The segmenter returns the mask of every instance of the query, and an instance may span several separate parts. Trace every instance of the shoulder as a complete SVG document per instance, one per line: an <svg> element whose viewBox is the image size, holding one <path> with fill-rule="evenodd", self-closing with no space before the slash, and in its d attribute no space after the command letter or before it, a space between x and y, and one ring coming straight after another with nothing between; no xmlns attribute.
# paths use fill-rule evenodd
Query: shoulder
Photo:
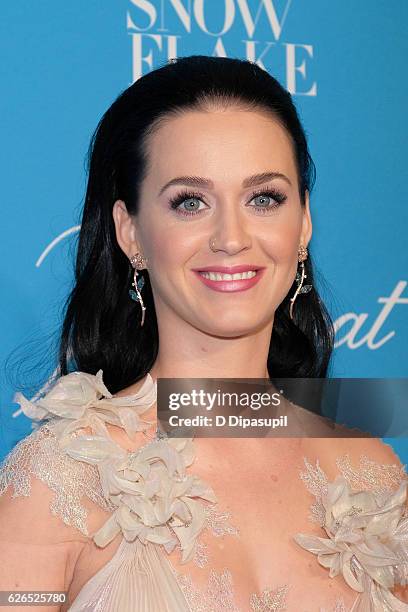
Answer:
<svg viewBox="0 0 408 612"><path fill-rule="evenodd" d="M292 402L285 400L285 412L288 416L288 430L295 434L297 433L301 436L306 436L310 438L374 438L370 433L356 428L350 428L343 424L335 422L331 418L312 412L312 411Z"/></svg>
<svg viewBox="0 0 408 612"><path fill-rule="evenodd" d="M0 579L0 589L7 590L21 589L26 590L67 590L74 571L75 564L88 539L83 532L86 527L88 515L93 516L91 504L84 500L77 502L76 495L71 493L77 489L76 479L78 474L73 467L68 465L56 451L54 438L46 428L41 428L18 443L4 461L0 469L0 564L2 568ZM55 610L55 606L48 606L45 610Z"/></svg>
<svg viewBox="0 0 408 612"><path fill-rule="evenodd" d="M62 544L75 541L84 542L88 539L80 530L61 519L52 509L55 503L55 494L45 483L31 474L29 495L16 495L16 488L12 482L1 492L0 501L0 541L9 541L18 542L30 545L41 545Z"/></svg>
<svg viewBox="0 0 408 612"><path fill-rule="evenodd" d="M103 497L97 471L95 467L73 459L63 452L49 424L45 424L19 442L7 456L0 467L0 510L3 528L3 536L7 535L11 525L15 526L22 541L44 541L44 537L54 542L74 541L85 542L89 536L88 518L96 505L109 509ZM36 527L32 529L34 518Z"/></svg>
<svg viewBox="0 0 408 612"><path fill-rule="evenodd" d="M330 539L321 537L321 533L296 534L295 541L305 549L317 555L319 563L334 573L338 554L347 549L351 552L349 559L345 557L342 569L343 576L349 586L365 594L366 599L373 603L372 599L374 591L382 601L399 605L403 601L408 601L408 587L404 586L406 569L402 560L406 558L407 552L403 535L406 530L407 504L407 475L403 464L391 446L378 438L364 439L308 439L303 446L306 456L306 470L300 474L309 492L317 499L310 507L309 519L323 527ZM363 549L368 550L368 555L359 556ZM358 558L358 574L354 560Z"/></svg>
<svg viewBox="0 0 408 612"><path fill-rule="evenodd" d="M341 474L346 477L354 488L385 488L396 489L407 476L405 468L391 445L384 442L379 438L355 438L339 437L335 438L311 438L302 440L302 456L314 464L318 463L330 482Z"/></svg>
<svg viewBox="0 0 408 612"><path fill-rule="evenodd" d="M2 512L8 516L18 507L16 517L21 523L23 515L31 518L27 525L27 538L32 535L29 525L39 511L45 524L51 520L57 529L53 538L64 538L64 529L58 531L57 525L62 523L72 529L69 539L83 542L92 537L94 530L114 512L117 506L110 498L111 478L115 476L117 457L124 459L128 450L135 450L146 442L146 438L136 431L136 439L129 439L123 430L126 424L128 432L134 432L139 422L138 412L132 410L133 406L140 406L145 397L150 401L153 396L150 382L141 398L112 396L103 384L101 371L95 376L78 372L60 378L47 394L34 404L20 395L18 402L27 416L45 423L17 444L0 467L0 495L2 499Z"/></svg>

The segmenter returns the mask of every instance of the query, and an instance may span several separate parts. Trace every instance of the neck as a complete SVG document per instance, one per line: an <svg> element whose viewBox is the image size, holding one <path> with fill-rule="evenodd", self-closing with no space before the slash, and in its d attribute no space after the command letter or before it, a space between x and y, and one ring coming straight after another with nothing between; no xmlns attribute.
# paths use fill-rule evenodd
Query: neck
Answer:
<svg viewBox="0 0 408 612"><path fill-rule="evenodd" d="M208 335L186 323L178 325L159 325L159 336L160 340L158 356L150 373L154 379L161 378L255 378L268 379L267 361L273 322L269 322L267 326L253 333L237 337L219 337Z"/></svg>

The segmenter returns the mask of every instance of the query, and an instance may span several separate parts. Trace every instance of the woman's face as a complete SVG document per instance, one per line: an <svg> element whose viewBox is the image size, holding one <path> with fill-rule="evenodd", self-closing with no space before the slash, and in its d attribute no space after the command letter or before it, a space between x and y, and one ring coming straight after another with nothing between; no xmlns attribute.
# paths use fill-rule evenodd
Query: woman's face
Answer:
<svg viewBox="0 0 408 612"><path fill-rule="evenodd" d="M274 312L287 294L294 280L298 264L297 257L299 244L308 245L312 231L308 199L304 209L301 205L294 154L289 136L276 120L264 113L230 108L226 110L192 111L167 119L150 138L148 144L149 169L141 188L139 213L132 220L132 232L119 231L121 245L128 256L139 249L148 259L148 267L159 324L179 318L206 333L217 336L234 337L251 333L273 324ZM217 274L242 272L238 266L243 266L248 278L234 279ZM209 247L212 239L214 251Z"/></svg>

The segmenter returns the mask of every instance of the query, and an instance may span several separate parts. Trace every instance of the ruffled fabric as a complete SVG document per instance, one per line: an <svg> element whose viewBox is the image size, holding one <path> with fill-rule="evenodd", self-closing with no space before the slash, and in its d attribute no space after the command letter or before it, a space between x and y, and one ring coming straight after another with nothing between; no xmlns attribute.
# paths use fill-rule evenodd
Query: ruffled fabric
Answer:
<svg viewBox="0 0 408 612"><path fill-rule="evenodd" d="M192 464L195 456L191 439L182 439L156 440L135 453L128 453L113 442L102 438L87 436L75 438L65 450L72 458L98 465L104 494L117 508L105 524L95 535L93 539L98 546L105 547L120 531L128 542L132 542L137 538L143 543L150 542L163 545L168 554L179 544L182 552L182 563L190 561L194 553L196 540L205 523L205 512L202 500L215 503L217 500L212 489L196 476L186 474L185 468Z"/></svg>
<svg viewBox="0 0 408 612"><path fill-rule="evenodd" d="M43 397L34 403L28 400L20 392L14 395L13 401L20 405L20 409L15 412L13 416L18 416L22 411L28 418L38 421L58 419L55 429L61 442L69 438L72 432L82 428L89 427L102 436L109 437L109 433L104 423L109 423L123 428L129 437L133 432L144 431L150 428L153 422L141 420L140 415L156 402L157 394L157 385L149 374L138 392L130 396L114 397L103 383L103 373L100 369L96 375L79 372L74 372L59 378L50 391Z"/></svg>
<svg viewBox="0 0 408 612"><path fill-rule="evenodd" d="M203 502L217 503L213 489L197 477L186 473L186 468L193 463L195 456L192 439L155 439L133 453L126 451L111 438L105 422L124 428L129 437L134 432L147 430L153 423L141 419L140 415L157 401L157 385L149 374L138 392L132 396L113 397L103 382L101 369L96 376L80 372L71 373L60 378L49 392L34 404L19 393L13 399L20 404L22 412L32 419L39 421L46 420L66 454L74 459L97 467L104 496L116 509L102 527L92 537L97 546L105 548L120 532L128 543L138 540L143 544L150 543L161 545L168 554L178 545L182 553L181 563L187 563L194 555L196 541L205 524L205 510ZM85 427L90 427L94 433L77 435L72 434Z"/></svg>
<svg viewBox="0 0 408 612"><path fill-rule="evenodd" d="M76 612L95 610L130 612L135 610L179 612L191 610L165 553L171 553L177 546L181 551L181 563L189 563L196 551L198 537L205 526L206 508L217 501L213 489L196 476L187 473L195 458L192 438L176 439L154 439L135 452L127 452L111 438L106 423L122 427L130 438L135 432L148 430L153 423L143 420L142 415L156 402L157 390L155 383L149 374L138 392L127 397L113 397L103 382L101 369L96 376L78 372L59 378L50 391L35 403L18 394L13 399L21 405L20 411L36 421L46 421L47 427L54 434L60 448L70 458L97 469L103 496L112 511L110 517L92 537L97 546L105 547L120 533L123 539L114 557L90 580L84 585L69 611ZM319 563L329 570L330 578L341 574L348 586L359 594L350 612L408 612L408 606L390 593L394 585L408 585L408 517L406 513L407 483L406 478L393 494L371 491L354 491L344 477L338 477L330 484L322 497L322 525L328 537L298 534L293 537L300 546L316 555ZM89 427L91 434L78 431ZM263 608L279 610L286 607Z"/></svg>
<svg viewBox="0 0 408 612"><path fill-rule="evenodd" d="M408 564L406 543L408 538L408 520L406 508L408 480L403 480L395 494L386 496L370 491L353 492L349 484L343 476L338 476L328 487L327 493L321 497L325 512L324 529L329 537L325 538L312 535L297 534L293 537L301 547L316 555L319 563L329 570L329 576L334 577L341 574L349 587L360 594L352 608L352 612L408 612L408 605L395 597L390 590L398 584L403 586L407 585L407 576Z"/></svg>
<svg viewBox="0 0 408 612"><path fill-rule="evenodd" d="M68 612L192 612L182 590L175 579L171 564L164 554L160 554L160 548L150 543L142 545L138 539L131 543L123 539L116 553L110 561L89 580L81 590L70 607Z"/></svg>

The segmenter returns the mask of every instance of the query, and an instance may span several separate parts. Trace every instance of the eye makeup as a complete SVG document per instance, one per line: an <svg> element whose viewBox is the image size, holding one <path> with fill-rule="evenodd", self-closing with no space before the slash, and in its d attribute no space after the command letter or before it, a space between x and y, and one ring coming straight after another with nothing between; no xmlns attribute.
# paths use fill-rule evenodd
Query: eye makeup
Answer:
<svg viewBox="0 0 408 612"><path fill-rule="evenodd" d="M249 202L256 198L268 198L274 201L274 203L269 205L263 205L259 206L246 204L254 209L254 214L269 214L281 206L286 201L287 197L284 193L275 187L267 187L252 192ZM205 208L193 210L182 209L181 205L187 201L190 200L201 202L205 204L205 197L202 193L188 189L183 189L169 200L169 207L178 214L189 217L196 216L203 213L207 207Z"/></svg>

